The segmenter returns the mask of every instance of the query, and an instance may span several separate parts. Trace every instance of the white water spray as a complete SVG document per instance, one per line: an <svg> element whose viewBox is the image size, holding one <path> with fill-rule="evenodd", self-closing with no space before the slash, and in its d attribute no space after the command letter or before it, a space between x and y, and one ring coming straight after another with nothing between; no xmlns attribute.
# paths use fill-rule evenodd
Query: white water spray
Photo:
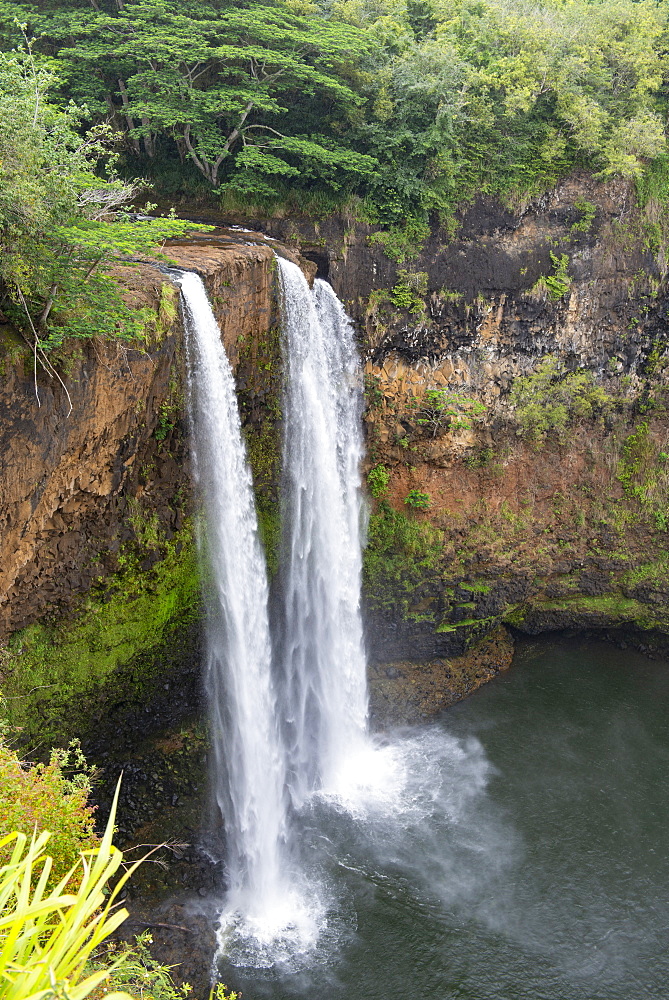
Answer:
<svg viewBox="0 0 669 1000"><path fill-rule="evenodd" d="M201 545L208 571L208 606L206 683L209 699L212 737L214 797L226 830L230 891L221 924L242 920L253 938L270 938L294 918L286 910L289 898L284 851L285 809L283 802L284 764L277 725L277 703L271 677L271 648L267 606L268 590L265 564L259 541L250 474L242 434L233 377L204 285L198 276L187 271L179 275L185 317L193 459L196 479L204 502L205 522Z"/></svg>
<svg viewBox="0 0 669 1000"><path fill-rule="evenodd" d="M180 274L186 328L194 468L207 516L201 545L208 569L207 684L211 715L215 803L225 824L230 886L217 931L221 954L235 965L299 964L329 925L328 903L317 879L308 886L296 865L300 843L290 844L285 786L298 812L315 793L351 813L392 809L401 790L402 770L393 747L380 748L367 734L366 668L360 607L361 571L361 526L362 390L352 325L329 284L317 281L312 292L297 265L279 259L283 290L286 385L284 397L284 542L282 578L284 605L278 692L273 687L266 569L259 542L250 473L243 442L232 373L202 281L192 273Z"/></svg>
<svg viewBox="0 0 669 1000"><path fill-rule="evenodd" d="M282 697L289 768L288 782L294 806L300 808L314 790L346 798L360 778L359 763L364 757L370 763L367 717L366 667L360 609L361 567L361 520L360 463L362 456L362 389L353 328L339 300L326 282L316 280L312 294L299 267L279 257L284 303L284 360L286 372L283 461L284 481L284 557L283 588L284 608Z"/></svg>

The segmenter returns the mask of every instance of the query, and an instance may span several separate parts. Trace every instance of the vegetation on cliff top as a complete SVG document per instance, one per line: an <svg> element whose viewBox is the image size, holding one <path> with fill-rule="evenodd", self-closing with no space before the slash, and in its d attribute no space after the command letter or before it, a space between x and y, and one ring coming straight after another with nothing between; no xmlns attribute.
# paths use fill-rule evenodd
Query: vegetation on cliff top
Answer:
<svg viewBox="0 0 669 1000"><path fill-rule="evenodd" d="M666 131L669 9L653 0L427 0L339 0L328 4L302 0L214 0L184 5L173 0L35 0L17 3L0 0L0 307L32 344L37 358L68 336L142 337L146 319L126 305L111 275L115 263L145 255L188 226L174 219L139 218L123 210L150 186L162 197L205 195L225 207L327 211L346 204L364 219L387 227L384 245L398 263L410 259L413 245L427 236L426 219L433 212L448 220L459 203L485 193L517 203L540 193L577 167L604 177L636 178L641 202L651 203L661 239L664 206L669 203ZM399 307L422 309L413 273L390 295ZM551 294L560 294L569 278L559 271L543 280Z"/></svg>
<svg viewBox="0 0 669 1000"><path fill-rule="evenodd" d="M122 209L137 192L137 185L122 180L116 175L115 134L106 122L89 129L82 128L84 111L69 103L57 103L53 96L57 79L50 62L36 56L29 43L13 53L0 52L0 291L3 311L25 334L46 367L50 366L44 352L61 343L64 337L114 337L127 340L143 335L146 317L126 304L111 271L116 264L152 253L168 237L185 232L192 224L169 218L137 220Z"/></svg>
<svg viewBox="0 0 669 1000"><path fill-rule="evenodd" d="M18 3L0 2L0 38L8 50L22 42L17 16L32 39L39 69L56 73L63 106L87 128L104 126L114 137L124 177L149 176L164 196L215 190L227 205L290 203L330 208L356 194L368 219L398 225L434 210L448 214L460 201L482 193L519 199L538 194L574 168L584 167L603 177L637 177L646 197L667 197L665 140L668 7L653 0L341 0L326 3L309 0L218 0L186 4L170 0L35 0Z"/></svg>

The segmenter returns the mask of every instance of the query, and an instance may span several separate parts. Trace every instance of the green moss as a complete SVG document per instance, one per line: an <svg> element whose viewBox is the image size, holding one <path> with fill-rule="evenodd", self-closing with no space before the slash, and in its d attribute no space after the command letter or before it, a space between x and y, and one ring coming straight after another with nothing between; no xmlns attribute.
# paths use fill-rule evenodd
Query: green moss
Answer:
<svg viewBox="0 0 669 1000"><path fill-rule="evenodd" d="M472 631L471 641L480 637L481 631L489 632L494 623L498 622L497 615L483 618L470 618L462 620L458 622L442 622L435 630L436 633L450 633L462 628L469 628L476 627L476 631Z"/></svg>
<svg viewBox="0 0 669 1000"><path fill-rule="evenodd" d="M635 569L630 571L624 575L623 580L624 586L631 587L644 583L649 583L664 587L669 586L669 553L664 552L658 560L642 564Z"/></svg>
<svg viewBox="0 0 669 1000"><path fill-rule="evenodd" d="M153 340L159 343L172 327L178 315L178 289L170 282L162 282L160 296L157 312L147 317L149 324L153 324Z"/></svg>
<svg viewBox="0 0 669 1000"><path fill-rule="evenodd" d="M368 236L368 242L372 245L378 245L382 247L384 252L388 258L399 264L415 259L420 256L430 232L429 225L423 220L409 217L401 226L395 226L386 231L378 231Z"/></svg>
<svg viewBox="0 0 669 1000"><path fill-rule="evenodd" d="M472 583L459 583L460 588L469 592L487 594L491 592L491 585L476 581Z"/></svg>
<svg viewBox="0 0 669 1000"><path fill-rule="evenodd" d="M119 668L160 645L175 626L192 620L199 614L200 588L198 565L190 527L186 527L171 541L164 545L165 556L148 571L142 571L133 559L127 560L126 569L105 581L105 588L90 593L73 619L32 625L11 636L7 657L3 664L3 691L6 698L8 719L11 725L55 743L70 735L83 716L86 696L107 682Z"/></svg>
<svg viewBox="0 0 669 1000"><path fill-rule="evenodd" d="M647 613L647 608L638 601L616 594L597 596L579 596L556 600L542 601L539 606L546 610L562 610L579 613L588 613L605 614L622 618L631 619Z"/></svg>
<svg viewBox="0 0 669 1000"><path fill-rule="evenodd" d="M278 571L279 563L279 553L281 534L280 511L278 503L260 502L257 505L257 515L260 538L264 549L268 573L272 576Z"/></svg>
<svg viewBox="0 0 669 1000"><path fill-rule="evenodd" d="M502 623L513 626L521 626L527 615L528 609L528 605L516 605L506 610L501 619Z"/></svg>
<svg viewBox="0 0 669 1000"><path fill-rule="evenodd" d="M410 613L410 603L415 603L415 595L422 585L434 580L437 573L443 548L443 532L426 522L415 520L391 508L387 501L381 500L377 510L370 518L367 547L364 554L363 575L366 595L371 605L377 608L398 607L403 617L407 618Z"/></svg>
<svg viewBox="0 0 669 1000"><path fill-rule="evenodd" d="M263 333L252 337L242 343L237 378L247 386L241 394L245 441L252 474L260 535L265 551L268 570L272 575L277 571L280 538L279 485L281 470L282 363L281 352L281 335L278 327L273 327Z"/></svg>
<svg viewBox="0 0 669 1000"><path fill-rule="evenodd" d="M520 627L534 614L545 612L563 613L565 627L575 624L585 628L589 623L598 626L604 624L611 625L628 624L644 630L656 630L665 632L669 630L669 615L663 608L652 609L647 605L634 599L627 598L620 594L607 594L598 596L577 596L554 600L532 602L512 609L503 616L503 623Z"/></svg>
<svg viewBox="0 0 669 1000"><path fill-rule="evenodd" d="M16 363L23 355L27 356L28 352L27 344L20 336L18 332L11 327L3 324L0 328L0 377L5 378Z"/></svg>

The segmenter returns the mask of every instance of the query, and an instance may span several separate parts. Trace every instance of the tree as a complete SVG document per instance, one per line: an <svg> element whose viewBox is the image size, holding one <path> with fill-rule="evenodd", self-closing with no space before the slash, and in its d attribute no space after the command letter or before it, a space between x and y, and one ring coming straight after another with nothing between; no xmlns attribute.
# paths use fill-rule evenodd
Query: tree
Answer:
<svg viewBox="0 0 669 1000"><path fill-rule="evenodd" d="M140 254L153 253L166 237L185 232L191 224L172 219L134 221L119 210L137 191L137 187L114 178L108 126L96 129L83 136L77 131L83 112L71 103L63 110L53 105L48 94L56 82L53 73L39 62L29 47L14 53L0 53L0 278L3 307L33 338L36 353L61 341L66 334L132 337L141 332L141 317L124 305L116 283L108 273L115 263ZM106 177L94 172L106 170Z"/></svg>
<svg viewBox="0 0 669 1000"><path fill-rule="evenodd" d="M269 192L271 178L295 178L306 173L337 189L351 176L372 172L376 162L367 155L356 153L322 131L322 120L353 116L363 99L343 80L342 65L360 55L366 43L362 31L330 21L316 13L294 14L285 5L257 3L194 5L187 9L171 0L130 0L111 13L83 1L73 8L35 15L31 26L40 36L40 48L56 53L66 75L70 92L99 116L110 115L122 127L134 152L155 158L161 140L173 142L182 161L188 159L213 187L225 182L247 191ZM317 104L325 115L290 113L296 102ZM318 132L304 132L304 118L313 120Z"/></svg>

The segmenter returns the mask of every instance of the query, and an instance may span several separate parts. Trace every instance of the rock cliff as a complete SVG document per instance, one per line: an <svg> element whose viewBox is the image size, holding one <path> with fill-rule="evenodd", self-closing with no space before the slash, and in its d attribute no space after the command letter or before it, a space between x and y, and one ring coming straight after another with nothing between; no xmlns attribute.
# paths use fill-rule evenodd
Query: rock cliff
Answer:
<svg viewBox="0 0 669 1000"><path fill-rule="evenodd" d="M365 605L379 716L394 717L384 703L403 680L416 685L413 711L446 705L509 664L508 629L535 633L563 628L624 629L649 649L668 628L669 426L666 415L667 300L662 230L623 183L598 184L586 176L572 178L538 202L511 208L482 200L418 240L349 218L242 220L283 241L281 245L245 231L221 230L169 248L170 259L203 274L236 375L270 569L277 565L281 372L275 252L287 253L331 282L356 321L364 363L371 513L365 565ZM129 297L146 316L146 341L140 347L85 341L69 345L58 364L72 402L72 413L62 386L38 370L36 399L31 355L10 330L2 330L0 436L0 675L13 722L49 737L147 714L187 710L197 703L199 586L190 522L192 507L185 430L180 318L169 276L145 264L118 271Z"/></svg>
<svg viewBox="0 0 669 1000"><path fill-rule="evenodd" d="M129 301L146 316L144 343L71 342L56 361L63 384L39 368L35 377L31 353L11 329L3 329L0 395L0 682L11 721L31 736L54 740L104 725L109 729L130 715L169 713L178 677L179 713L197 704L199 688L199 579L191 529L192 499L185 429L182 333L176 286L155 266L145 264L117 271ZM243 390L240 397L246 426L273 435L277 415L266 415L278 372L278 302L273 250L263 241L221 236L217 239L169 247L170 262L200 272L209 289L227 349ZM263 475L276 479L274 468Z"/></svg>
<svg viewBox="0 0 669 1000"><path fill-rule="evenodd" d="M318 225L299 219L258 220L254 222L311 258L343 299L359 327L366 372L368 468L382 470L371 520L366 566L366 596L371 653L377 661L455 656L503 622L532 634L563 628L623 628L650 647L668 627L669 425L667 418L667 294L664 237L650 205L642 212L628 183L602 184L585 175L571 178L541 200L512 208L483 200L464 209L446 228L436 227L412 245L399 230L384 232L350 218L329 219ZM547 358L552 375L540 377ZM524 384L524 399L513 394Z"/></svg>

